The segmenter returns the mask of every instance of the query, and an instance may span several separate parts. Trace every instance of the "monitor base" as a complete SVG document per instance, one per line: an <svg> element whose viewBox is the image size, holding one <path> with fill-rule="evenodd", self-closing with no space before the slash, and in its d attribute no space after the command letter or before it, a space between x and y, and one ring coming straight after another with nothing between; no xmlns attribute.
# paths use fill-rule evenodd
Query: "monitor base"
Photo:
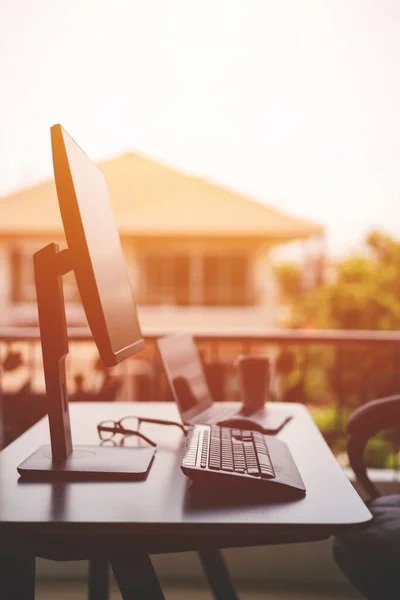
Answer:
<svg viewBox="0 0 400 600"><path fill-rule="evenodd" d="M17 470L24 480L47 481L85 481L136 480L145 479L154 458L155 448L149 447L126 448L122 447L98 446L74 446L72 453L62 462L53 462L52 457L51 446L42 446L18 466Z"/></svg>

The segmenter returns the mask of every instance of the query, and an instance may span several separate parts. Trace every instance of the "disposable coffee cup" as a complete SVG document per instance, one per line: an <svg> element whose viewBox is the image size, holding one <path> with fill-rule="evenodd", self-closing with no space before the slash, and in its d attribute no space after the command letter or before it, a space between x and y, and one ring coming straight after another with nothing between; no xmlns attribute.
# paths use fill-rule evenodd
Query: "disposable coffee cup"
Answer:
<svg viewBox="0 0 400 600"><path fill-rule="evenodd" d="M268 357L261 355L239 355L236 359L235 363L237 368L240 388L241 399L245 408L251 412L255 411L264 406L269 397L270 377L270 363Z"/></svg>

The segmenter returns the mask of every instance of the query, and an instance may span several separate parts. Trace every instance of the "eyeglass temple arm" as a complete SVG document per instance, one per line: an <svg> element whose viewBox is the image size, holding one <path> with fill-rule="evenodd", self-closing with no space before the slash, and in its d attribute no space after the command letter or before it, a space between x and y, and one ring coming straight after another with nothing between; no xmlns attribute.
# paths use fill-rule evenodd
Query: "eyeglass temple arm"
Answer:
<svg viewBox="0 0 400 600"><path fill-rule="evenodd" d="M138 437L144 440L152 446L157 448L157 444L145 435L138 431L136 432L132 432L126 435L129 437L129 435L133 435Z"/></svg>
<svg viewBox="0 0 400 600"><path fill-rule="evenodd" d="M155 447L157 446L157 444L145 435L142 433L138 431L128 430L122 430L125 431L125 436L133 435L131 436L136 436L144 440L151 445ZM113 433L113 434L118 433L122 433L122 431L118 432L115 428L98 425L97 427L99 434L101 430L102 431ZM104 441L106 440L101 440Z"/></svg>

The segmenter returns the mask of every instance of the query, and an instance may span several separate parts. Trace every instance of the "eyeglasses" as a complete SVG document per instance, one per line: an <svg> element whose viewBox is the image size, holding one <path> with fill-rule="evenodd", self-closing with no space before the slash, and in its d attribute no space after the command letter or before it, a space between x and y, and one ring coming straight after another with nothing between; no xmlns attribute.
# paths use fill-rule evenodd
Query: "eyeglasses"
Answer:
<svg viewBox="0 0 400 600"><path fill-rule="evenodd" d="M111 420L102 421L97 426L98 434L104 445L109 443L113 445L130 446L135 445L134 442L139 438L146 442L151 446L156 447L156 443L139 431L140 425L144 423L173 426L179 427L186 436L187 430L184 425L178 422L132 416L127 416L117 421ZM117 434L122 436L119 445L115 437Z"/></svg>

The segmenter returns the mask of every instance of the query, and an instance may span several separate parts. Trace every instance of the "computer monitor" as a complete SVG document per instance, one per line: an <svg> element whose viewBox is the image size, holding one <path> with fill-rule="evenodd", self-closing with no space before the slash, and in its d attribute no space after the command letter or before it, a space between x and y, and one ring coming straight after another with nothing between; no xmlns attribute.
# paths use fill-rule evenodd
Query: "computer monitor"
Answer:
<svg viewBox="0 0 400 600"><path fill-rule="evenodd" d="M136 309L104 175L60 125L51 127L51 136L54 170L57 193L68 249L61 252L56 244L50 244L34 254L35 278L50 430L51 448L41 447L17 468L24 477L52 479L89 478L93 476L103 478L127 478L146 475L154 455L154 447L120 448L97 446L72 447L72 442L65 370L65 361L68 350L68 342L62 281L62 275L73 269L89 326L103 362L107 366L114 366L144 347Z"/></svg>
<svg viewBox="0 0 400 600"><path fill-rule="evenodd" d="M144 343L141 332L132 291L128 276L120 240L115 223L107 185L104 174L60 125L54 125L51 129L51 137L54 171L58 200L66 238L79 291L89 326L103 362L107 366L116 365L144 347Z"/></svg>

